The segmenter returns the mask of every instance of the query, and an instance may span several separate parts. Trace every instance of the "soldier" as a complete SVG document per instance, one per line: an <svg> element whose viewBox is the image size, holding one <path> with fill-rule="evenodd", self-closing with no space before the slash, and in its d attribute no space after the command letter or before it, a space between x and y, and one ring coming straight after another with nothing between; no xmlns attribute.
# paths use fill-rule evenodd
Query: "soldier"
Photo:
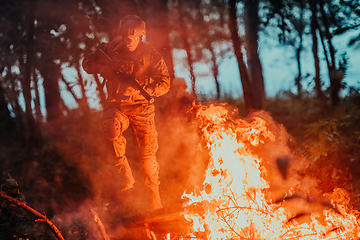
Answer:
<svg viewBox="0 0 360 240"><path fill-rule="evenodd" d="M130 126L132 130L134 139L141 168L145 175L145 185L149 191L150 209L153 210L162 208L159 192L159 165L156 159L156 154L158 147L157 133L154 118L155 114L154 109L154 104L146 98L133 83L129 78L135 79L144 90L151 96L158 97L168 92L170 87L170 78L167 67L161 55L148 43L142 39L145 34L145 22L139 17L135 15L129 15L121 19L118 30L118 36L108 43L101 45L99 49L87 55L84 59L82 65L84 70L90 74L99 74L103 76L106 81L106 87L108 95L107 101L107 105L104 110L103 119L103 126L104 134L117 160L120 172L126 176L123 190L132 188L135 181L126 157L125 152L126 140L122 133ZM103 52L112 60L112 66L106 63Z"/></svg>

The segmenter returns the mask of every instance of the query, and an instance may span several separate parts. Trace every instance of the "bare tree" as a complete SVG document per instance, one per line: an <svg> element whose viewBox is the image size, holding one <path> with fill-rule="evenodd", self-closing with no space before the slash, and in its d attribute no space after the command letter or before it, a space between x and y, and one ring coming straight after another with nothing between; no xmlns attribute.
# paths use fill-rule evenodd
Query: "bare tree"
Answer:
<svg viewBox="0 0 360 240"><path fill-rule="evenodd" d="M34 147L38 140L36 134L36 125L35 120L32 113L32 108L31 104L32 100L31 93L31 76L33 71L34 59L34 32L36 1L29 1L28 6L29 11L27 15L27 23L28 23L27 27L26 50L26 58L24 76L22 80L23 93L25 101L25 112L27 123L27 133L26 142L27 156L26 160L29 165L33 158L34 152Z"/></svg>
<svg viewBox="0 0 360 240"><path fill-rule="evenodd" d="M330 96L333 106L335 106L339 103L340 99L340 91L343 87L342 81L346 67L345 65L340 62L338 67L336 57L335 55L336 51L332 41L333 35L329 30L335 26L339 26L340 21L335 17L340 11L333 10L332 2L325 2L322 0L318 0L318 6L320 13L320 18L322 25L318 24L319 31L325 57L327 65L330 82ZM327 14L325 10L325 7L330 10ZM346 63L346 58L342 60ZM343 14L343 11L340 13ZM325 42L326 39L327 45Z"/></svg>
<svg viewBox="0 0 360 240"><path fill-rule="evenodd" d="M309 0L311 12L312 12L311 23L312 46L312 51L314 59L315 75L314 80L315 84L315 88L316 94L318 99L323 100L325 99L324 93L323 93L321 88L320 67L320 63L318 53L318 47L317 28L318 30L317 23L317 9L316 11L317 0Z"/></svg>
<svg viewBox="0 0 360 240"><path fill-rule="evenodd" d="M185 11L182 0L179 0L178 3L179 22L180 28L180 34L182 38L183 49L186 51L187 56L187 60L189 67L190 76L191 82L191 87L193 95L196 96L196 78L194 72L194 61L192 56L192 52L191 45L189 41L190 37L189 38L190 33L190 29L188 29L187 25L187 21L185 15L184 16Z"/></svg>
<svg viewBox="0 0 360 240"><path fill-rule="evenodd" d="M299 18L295 17L292 13L290 16L290 20L292 23L296 32L297 32L298 38L299 39L298 44L294 43L294 45L296 48L296 58L298 71L298 75L295 79L295 84L297 88L297 92L299 97L301 98L302 94L302 86L301 81L303 77L302 74L301 53L303 49L303 39L306 25L304 17L305 4L304 1L299 0L301 1L297 1L298 3L298 8L300 12L299 17Z"/></svg>
<svg viewBox="0 0 360 240"><path fill-rule="evenodd" d="M251 77L257 78L254 76L250 75L248 67L250 63L246 64L244 55L242 51L244 44L239 34L239 28L237 22L237 0L230 0L228 8L230 17L229 21L229 25L231 33L232 42L234 47L234 52L238 63L243 90L246 109L249 112L254 109L261 109L263 104L262 100L264 97L263 84L260 84L260 86L255 86L255 84L259 82L261 83L261 79L254 80L254 83ZM251 49L246 56L252 60L252 56L247 56L252 54ZM252 68L255 68L254 70L255 72L256 66L252 64ZM251 9L246 10L251 12ZM256 70L261 71L261 68ZM248 5L249 9L252 7Z"/></svg>
<svg viewBox="0 0 360 240"><path fill-rule="evenodd" d="M244 0L244 14L245 36L245 44L244 44L246 51L247 62L249 77L253 94L253 108L258 109L262 109L265 98L265 88L263 76L262 72L262 68L258 53L258 44L259 18L258 14L259 10L259 0Z"/></svg>
<svg viewBox="0 0 360 240"><path fill-rule="evenodd" d="M296 58L298 74L295 78L295 85L297 88L297 95L301 98L303 90L301 82L303 78L302 71L302 67L301 54L304 48L303 38L306 33L305 30L308 22L305 16L306 11L308 10L307 3L301 0L290 0L278 1L270 0L268 3L268 8L269 12L266 16L266 20L264 23L265 27L269 25L270 20L277 19L277 26L281 31L278 36L280 43L289 45L295 47L295 58Z"/></svg>
<svg viewBox="0 0 360 240"><path fill-rule="evenodd" d="M224 41L230 41L228 34L226 34L226 28L223 19L227 13L225 9L225 2L215 0L207 4L200 4L200 2L195 2L196 13L196 23L202 27L198 28L203 30L199 34L200 36L197 51L201 57L203 59L211 65L211 71L214 79L216 90L216 99L220 102L221 92L221 88L219 80L219 69L221 61L226 57L226 53L230 52L230 49L221 50L217 49L217 45ZM210 57L205 56L204 51L205 49L208 50Z"/></svg>

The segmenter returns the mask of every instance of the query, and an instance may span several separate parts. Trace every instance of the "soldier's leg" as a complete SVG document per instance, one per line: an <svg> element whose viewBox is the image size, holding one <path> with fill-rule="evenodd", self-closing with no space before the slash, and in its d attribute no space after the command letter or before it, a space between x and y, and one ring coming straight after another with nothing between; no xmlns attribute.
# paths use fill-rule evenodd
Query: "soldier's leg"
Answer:
<svg viewBox="0 0 360 240"><path fill-rule="evenodd" d="M116 166L120 167L119 168L119 172L124 176L124 181L122 187L122 191L127 189L132 188L135 181L133 177L132 172L125 155L126 144L126 140L122 133L127 129L129 125L129 121L125 115L115 108L109 108L104 112L103 121L103 131L106 138L107 139L112 153L117 162Z"/></svg>
<svg viewBox="0 0 360 240"><path fill-rule="evenodd" d="M124 180L121 191L123 191L132 188L135 182L135 180L133 177L131 169L126 156L125 153L126 144L126 140L122 135L120 136L119 136L117 140L111 142L112 148L114 149L115 157L117 161L116 165L119 169L119 173L123 176L124 176Z"/></svg>
<svg viewBox="0 0 360 240"><path fill-rule="evenodd" d="M143 171L146 177L145 180L145 186L147 187L149 196L150 204L150 209L153 210L157 209L162 208L161 197L160 199L159 188L159 183L160 185L159 176L159 165L156 159L156 156L141 156L140 159L140 164Z"/></svg>
<svg viewBox="0 0 360 240"><path fill-rule="evenodd" d="M154 113L150 112L149 114L146 114L130 117L131 125L133 129L134 137L138 150L138 154L141 168L145 175L145 185L147 188L149 193L150 209L153 210L157 209L162 208L161 200L159 192L159 186L160 182L159 177L159 165L156 159L156 154L158 147L157 133L155 125L154 117Z"/></svg>

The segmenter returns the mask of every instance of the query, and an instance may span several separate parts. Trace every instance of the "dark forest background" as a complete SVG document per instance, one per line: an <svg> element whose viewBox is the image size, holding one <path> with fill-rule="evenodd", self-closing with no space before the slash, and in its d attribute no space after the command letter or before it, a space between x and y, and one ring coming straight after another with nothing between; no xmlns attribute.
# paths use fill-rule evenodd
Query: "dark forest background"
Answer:
<svg viewBox="0 0 360 240"><path fill-rule="evenodd" d="M132 208L130 201L142 201L141 185L130 193L119 193L117 184L120 180L113 162L109 158L101 132L101 110L106 98L100 76L83 74L81 67L82 57L115 36L120 19L129 14L136 14L146 21L146 37L163 56L168 66L172 80L172 91L156 100L157 124L159 135L159 161L161 168L161 190L164 206L180 204L183 191L195 188L201 184L206 161L206 150L200 152L197 125L190 110L193 100L205 105L226 103L244 118L255 111L264 111L279 124L285 127L289 135L287 142L295 161L307 162L298 173L301 178L314 177L317 197L341 188L349 194L349 207L359 210L360 178L359 174L360 152L360 89L346 84L343 80L348 66L346 53L338 52L332 41L335 36L351 31L359 34L348 41L350 52L360 43L360 5L358 1L304 0L211 0L207 1L167 0L112 1L106 0L0 0L0 147L1 191L23 201L55 222L67 239L100 239L93 223L90 208L97 211L111 230L118 227L119 218L140 212L142 207ZM298 74L292 78L297 92L284 91L271 98L266 95L258 44L258 34L271 26L279 29L278 42L294 48L294 59L298 67ZM32 216L0 199L0 239L50 239L54 236L44 225L32 223ZM236 97L224 93L219 78L219 63L230 55L236 57L243 93ZM211 81L215 82L216 96L209 96L197 93L194 66L200 62L211 65ZM187 92L181 79L175 79L173 51L181 49L186 52L185 64L192 80ZM305 48L303 40L306 36L311 38L314 76L303 76L301 55ZM128 138L127 154L129 158L136 159L130 133L126 133ZM326 61L328 76L321 79L319 64ZM312 91L307 91L303 86L305 78L311 79ZM135 161L131 163L137 179L142 179ZM71 97L76 106L69 107L64 96ZM65 68L71 68L76 75L64 75ZM329 81L328 88L324 88L324 81ZM196 163L191 159L204 159ZM88 89L97 89L90 93Z"/></svg>

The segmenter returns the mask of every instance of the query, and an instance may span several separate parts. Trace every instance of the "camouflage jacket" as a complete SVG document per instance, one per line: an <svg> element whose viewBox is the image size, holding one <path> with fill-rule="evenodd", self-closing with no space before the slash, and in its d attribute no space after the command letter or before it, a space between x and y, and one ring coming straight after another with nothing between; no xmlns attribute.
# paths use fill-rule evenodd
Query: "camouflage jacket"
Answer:
<svg viewBox="0 0 360 240"><path fill-rule="evenodd" d="M108 43L104 44L100 47L113 61L117 69L118 69L123 73L133 76L140 85L152 96L158 97L168 92L170 87L170 78L167 67L161 55L152 47L150 43L140 42L136 50L132 52L125 49L120 36ZM119 76L110 71L102 60L97 50L87 55L83 60L82 65L84 70L90 74L100 74L107 80L106 85L108 96L108 101L113 102L118 102L126 104L130 104L147 103L148 101L141 95L139 91L129 84L129 82L125 81Z"/></svg>

